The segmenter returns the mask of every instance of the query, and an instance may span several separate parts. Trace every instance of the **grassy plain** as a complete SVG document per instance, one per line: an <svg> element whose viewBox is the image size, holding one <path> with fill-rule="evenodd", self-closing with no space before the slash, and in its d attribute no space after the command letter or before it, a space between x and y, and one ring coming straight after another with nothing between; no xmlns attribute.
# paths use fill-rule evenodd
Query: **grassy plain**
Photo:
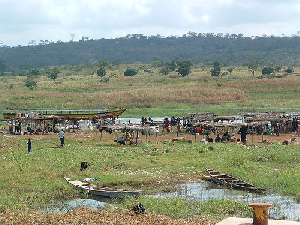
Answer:
<svg viewBox="0 0 300 225"><path fill-rule="evenodd" d="M170 141L142 143L137 146L118 147L110 141L105 139L100 142L99 138L92 138L88 134L84 137L74 134L67 134L66 146L59 149L57 136L32 136L33 152L27 155L26 136L12 136L0 134L0 166L1 164L0 185L0 213L9 217L11 212L21 210L22 213L14 214L27 218L25 212L61 202L66 200L83 196L64 181L63 177L67 176L76 179L82 179L86 177L100 177L99 182L105 185L127 188L138 188L149 194L162 190L172 190L176 183L200 179L205 172L206 166L235 176L261 187L267 188L268 192L292 196L299 200L299 145L261 144L245 146L229 144L215 144L212 152L206 144L179 142L174 143ZM123 72L127 66L108 70L109 83L100 82L101 78L95 75L95 67L62 67L58 79L54 82L44 75L37 77L37 86L33 91L24 86L25 76L6 76L0 77L0 113L5 109L19 109L23 108L38 109L54 108L59 109L95 109L103 107L113 107L128 108L122 117L161 116L183 116L189 112L204 112L211 111L221 115L229 115L245 112L278 111L294 112L299 110L300 68L295 68L295 75L282 78L262 79L253 78L245 68L235 68L232 75L221 78L210 77L209 70L196 66L188 77L179 77L175 72L165 76L158 73L159 68L154 68L149 65L134 64L129 66L139 68L139 75L132 77L124 77ZM174 219L189 219L194 217L215 222L229 216L251 217L251 210L243 205L229 201L215 200L205 203L189 201L182 199L160 200L143 196L138 199L129 199L109 210L116 211L131 208L134 204L142 202L150 213L164 214ZM81 161L88 161L91 165L90 169L80 172L79 167ZM38 216L47 220L51 216Z"/></svg>
<svg viewBox="0 0 300 225"><path fill-rule="evenodd" d="M195 67L190 75L186 77L180 77L175 71L166 76L159 73L159 68L154 68L150 65L136 64L132 65L123 65L117 68L106 69L108 82L99 82L105 80L95 75L96 67L79 66L75 67L61 67L61 72L55 82L44 75L37 77L37 87L30 91L24 84L25 76L12 76L6 75L0 78L0 113L5 109L35 108L78 109L95 109L103 107L113 107L128 108L123 117L158 116L182 116L190 112L205 112L210 111L225 115L247 112L282 111L299 111L299 104L300 78L296 75L300 73L300 68L295 68L295 75L282 78L270 78L258 79L250 75L246 68L235 68L232 74L222 78L211 77L208 68ZM123 73L127 66L139 68L139 74L132 77L125 77Z"/></svg>

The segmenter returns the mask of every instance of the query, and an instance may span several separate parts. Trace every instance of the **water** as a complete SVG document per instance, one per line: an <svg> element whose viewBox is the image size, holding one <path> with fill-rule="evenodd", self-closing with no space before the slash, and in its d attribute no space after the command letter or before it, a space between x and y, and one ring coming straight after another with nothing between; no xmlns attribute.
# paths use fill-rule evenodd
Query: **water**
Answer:
<svg viewBox="0 0 300 225"><path fill-rule="evenodd" d="M269 208L269 218L274 219L282 219L294 221L300 221L300 204L293 199L288 197L274 194L266 194L251 193L243 191L230 189L221 187L213 183L209 182L199 182L197 183L189 183L180 185L181 187L180 191L169 193L159 193L153 196L158 198L177 197L193 200L202 201L206 201L212 198L221 199L227 199L239 202L246 204L255 203L270 203L274 206Z"/></svg>
<svg viewBox="0 0 300 225"><path fill-rule="evenodd" d="M130 120L130 123L135 124L141 124L141 118L118 118L117 120L116 118L115 124L128 124ZM164 119L164 117L154 117L151 119L155 122L160 121L162 122ZM168 117L169 119L171 118L169 117Z"/></svg>
<svg viewBox="0 0 300 225"><path fill-rule="evenodd" d="M88 199L76 199L64 203L60 205L47 206L46 208L42 210L43 212L52 213L66 213L69 211L71 211L77 208L88 208L93 210L97 210L102 209L107 205L109 204L109 203L101 201L102 200Z"/></svg>
<svg viewBox="0 0 300 225"><path fill-rule="evenodd" d="M204 182L181 184L179 190L175 192L167 193L159 193L150 196L160 198L168 198L177 197L186 199L190 200L203 201L207 201L212 198L221 199L227 199L239 202L246 204L255 203L269 203L274 205L269 208L269 219L281 219L295 221L300 221L300 204L293 199L289 197L272 194L265 194L251 193L243 191L238 190L234 190L222 187L211 182ZM43 211L49 213L65 213L78 207L89 208L95 210L102 209L109 204L115 203L116 199L104 198L97 198L90 199L76 199L65 203L61 205L50 206L46 207Z"/></svg>

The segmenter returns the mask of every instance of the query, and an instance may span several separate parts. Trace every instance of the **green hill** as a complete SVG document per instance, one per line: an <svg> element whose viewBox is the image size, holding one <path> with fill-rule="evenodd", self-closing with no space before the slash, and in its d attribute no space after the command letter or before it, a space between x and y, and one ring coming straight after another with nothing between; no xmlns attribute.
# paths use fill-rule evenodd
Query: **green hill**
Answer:
<svg viewBox="0 0 300 225"><path fill-rule="evenodd" d="M126 37L113 39L85 40L77 42L66 42L52 43L33 46L5 47L0 47L0 59L7 63L9 70L18 69L25 69L27 64L32 64L39 68L50 66L91 64L103 60L111 62L115 60L120 60L124 63L132 63L138 61L142 63L149 63L155 61L159 61L168 62L175 58L181 60L188 59L198 63L206 63L215 61L219 61L225 65L240 66L248 62L250 58L254 56L259 57L268 65L300 66L300 36L288 37L244 37L243 35L227 34L195 34L191 33L182 37L171 37L163 38L159 36L127 35Z"/></svg>

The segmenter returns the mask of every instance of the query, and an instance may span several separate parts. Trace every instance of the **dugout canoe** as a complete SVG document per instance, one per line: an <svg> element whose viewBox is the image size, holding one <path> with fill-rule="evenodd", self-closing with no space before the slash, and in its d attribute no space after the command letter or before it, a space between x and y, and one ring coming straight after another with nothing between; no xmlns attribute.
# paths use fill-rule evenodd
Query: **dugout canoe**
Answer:
<svg viewBox="0 0 300 225"><path fill-rule="evenodd" d="M3 115L4 119L22 118L37 119L43 120L48 119L81 119L102 118L102 119L109 118L116 118L122 114L126 109L121 109L109 110L106 108L102 108L104 109L92 109L88 110L84 109L66 109L62 110L54 109L39 109L17 110L4 110Z"/></svg>
<svg viewBox="0 0 300 225"><path fill-rule="evenodd" d="M217 171L207 168L206 169L209 174L212 181L218 184L219 184L232 188L237 189L254 192L261 192L266 191L265 189L258 187L257 187L242 180L236 178L232 176L226 174L222 174Z"/></svg>
<svg viewBox="0 0 300 225"><path fill-rule="evenodd" d="M84 182L77 180L72 180L69 178L65 177L66 181L70 184L78 189L86 192L89 194L96 196L106 197L113 198L123 198L127 196L131 196L138 197L141 193L141 191L139 190L131 190L117 189L106 187L102 187L95 184Z"/></svg>

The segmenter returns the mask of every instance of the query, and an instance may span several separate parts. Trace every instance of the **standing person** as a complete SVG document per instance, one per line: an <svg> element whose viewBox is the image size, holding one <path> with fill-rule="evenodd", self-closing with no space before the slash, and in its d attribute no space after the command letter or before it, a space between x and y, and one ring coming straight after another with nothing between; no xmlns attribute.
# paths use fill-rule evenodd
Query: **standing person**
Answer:
<svg viewBox="0 0 300 225"><path fill-rule="evenodd" d="M30 137L27 142L28 148L28 154L32 151L32 147L31 140Z"/></svg>
<svg viewBox="0 0 300 225"><path fill-rule="evenodd" d="M246 139L247 131L247 127L244 125L243 125L240 130L241 134L241 143L242 141L245 145L246 144L247 138Z"/></svg>
<svg viewBox="0 0 300 225"><path fill-rule="evenodd" d="M63 130L61 129L59 133L58 132L58 137L59 135L61 143L60 147L63 147L64 143L64 138L65 134Z"/></svg>

